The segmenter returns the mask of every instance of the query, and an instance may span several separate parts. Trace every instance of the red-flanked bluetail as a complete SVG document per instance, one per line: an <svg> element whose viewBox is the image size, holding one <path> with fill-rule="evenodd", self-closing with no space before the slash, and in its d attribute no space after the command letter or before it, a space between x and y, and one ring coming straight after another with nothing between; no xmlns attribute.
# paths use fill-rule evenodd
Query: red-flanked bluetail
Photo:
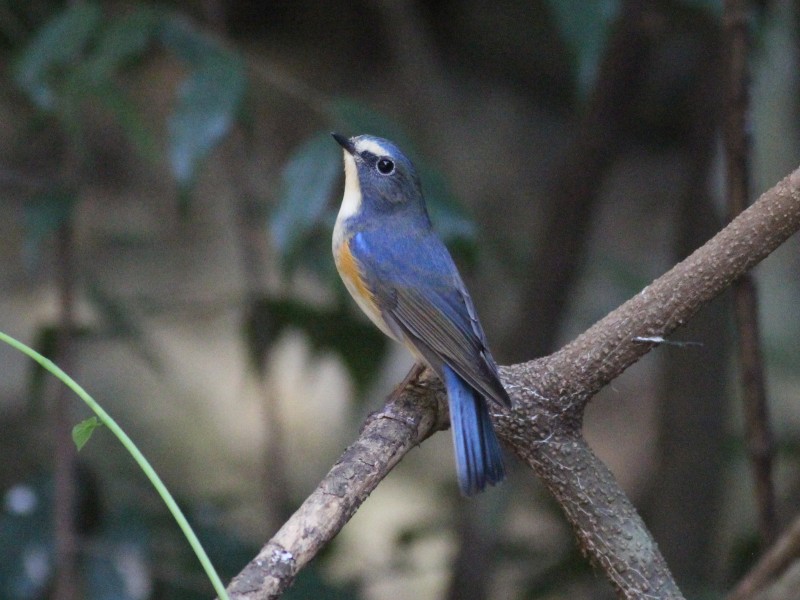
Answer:
<svg viewBox="0 0 800 600"><path fill-rule="evenodd" d="M389 337L404 344L418 360L432 368L444 383L448 396L459 486L464 495L472 495L504 479L502 453L489 416L487 401L510 408L510 399L501 382L471 298L446 247L433 231L416 171L410 160L390 141L366 135L348 138L333 133L334 138L344 149L345 183L343 200L333 232L333 252L337 268L348 290L363 311Z"/></svg>

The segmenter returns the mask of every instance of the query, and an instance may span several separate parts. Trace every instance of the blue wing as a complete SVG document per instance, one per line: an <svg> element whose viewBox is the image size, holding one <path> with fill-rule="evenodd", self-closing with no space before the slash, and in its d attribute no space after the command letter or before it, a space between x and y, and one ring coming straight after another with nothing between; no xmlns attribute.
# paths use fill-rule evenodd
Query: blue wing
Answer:
<svg viewBox="0 0 800 600"><path fill-rule="evenodd" d="M359 265L364 284L373 296L385 322L398 338L409 343L439 375L447 389L459 486L464 495L472 495L504 479L502 455L484 397L504 406L510 406L510 400L500 381L495 363L490 353L473 305L454 264L444 245L430 232L421 231L416 235L405 235L384 226L380 234L362 230L352 237L349 248Z"/></svg>
<svg viewBox="0 0 800 600"><path fill-rule="evenodd" d="M351 250L362 267L365 284L373 294L386 322L399 331L419 352L444 380L443 365L447 365L467 384L482 396L506 407L510 407L510 400L503 386L470 297L446 248L432 232L422 232L417 235L405 235L383 227L381 233L360 230L351 241Z"/></svg>

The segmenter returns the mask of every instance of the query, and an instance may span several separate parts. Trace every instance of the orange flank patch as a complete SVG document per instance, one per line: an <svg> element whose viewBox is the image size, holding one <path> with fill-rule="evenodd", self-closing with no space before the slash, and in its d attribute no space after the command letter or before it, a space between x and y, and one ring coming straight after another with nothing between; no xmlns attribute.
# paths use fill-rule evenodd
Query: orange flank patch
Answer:
<svg viewBox="0 0 800 600"><path fill-rule="evenodd" d="M377 305L374 296L365 283L358 262L350 250L350 238L345 237L343 241L336 246L334 253L337 269L348 291L361 309L379 329L392 339L400 340L383 317L380 309Z"/></svg>
<svg viewBox="0 0 800 600"><path fill-rule="evenodd" d="M339 272L345 282L352 286L351 291L356 293L363 299L374 305L374 300L373 295L366 286L361 276L360 268L349 247L349 239L345 239L339 246L337 256L336 265Z"/></svg>

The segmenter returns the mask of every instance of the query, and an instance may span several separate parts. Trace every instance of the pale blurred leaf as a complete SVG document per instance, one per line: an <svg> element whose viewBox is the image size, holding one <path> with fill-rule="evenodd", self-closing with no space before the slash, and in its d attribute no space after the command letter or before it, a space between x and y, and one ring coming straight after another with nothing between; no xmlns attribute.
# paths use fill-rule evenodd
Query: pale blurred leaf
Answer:
<svg viewBox="0 0 800 600"><path fill-rule="evenodd" d="M25 231L23 242L23 260L27 268L33 269L39 259L39 249L42 241L68 220L77 198L74 191L58 188L37 194L25 203L23 210L24 227Z"/></svg>
<svg viewBox="0 0 800 600"><path fill-rule="evenodd" d="M102 16L99 6L93 2L70 3L65 10L54 17L36 33L33 39L23 51L14 67L14 78L18 86L28 94L34 104L44 110L51 110L56 106L57 95L53 87L52 78L60 76L59 70L69 66L79 59L96 33Z"/></svg>
<svg viewBox="0 0 800 600"><path fill-rule="evenodd" d="M341 150L334 142L329 134L325 132L316 135L298 146L289 159L283 169L277 204L271 214L269 226L272 240L286 263L291 263L294 255L310 234L323 231L328 233L333 223L330 211L326 212L336 184L341 180L342 164Z"/></svg>
<svg viewBox="0 0 800 600"><path fill-rule="evenodd" d="M563 39L571 51L575 65L575 82L579 97L585 100L595 83L599 66L608 36L610 25L620 9L620 0L598 0L591 2L580 0L546 0Z"/></svg>
<svg viewBox="0 0 800 600"><path fill-rule="evenodd" d="M165 46L188 64L190 71L187 77L179 86L176 106L168 121L169 141L169 158L173 173L181 187L185 190L191 187L201 162L230 130L246 89L246 72L244 62L239 55L224 48L185 20L174 18L163 21L161 29L161 39Z"/></svg>
<svg viewBox="0 0 800 600"><path fill-rule="evenodd" d="M148 7L136 7L132 11L114 19L103 28L96 46L88 63L87 69L95 80L102 81L114 75L127 65L139 59L146 53L154 38L159 22L159 14Z"/></svg>

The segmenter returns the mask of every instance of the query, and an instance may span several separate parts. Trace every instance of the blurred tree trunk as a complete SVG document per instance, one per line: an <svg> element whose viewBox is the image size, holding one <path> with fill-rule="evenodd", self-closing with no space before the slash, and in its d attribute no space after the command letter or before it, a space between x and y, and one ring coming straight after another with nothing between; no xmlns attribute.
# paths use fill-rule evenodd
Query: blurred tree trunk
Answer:
<svg viewBox="0 0 800 600"><path fill-rule="evenodd" d="M681 332L680 339L701 343L701 347L665 348L666 364L662 378L660 406L659 462L653 476L652 502L648 506L650 528L678 582L689 594L711 583L716 565L711 558L722 495L722 483L724 472L724 433L729 407L727 396L727 368L731 343L729 294L706 306ZM694 248L708 238L709 230L715 228L707 196L694 203L684 202L684 217L677 246Z"/></svg>
<svg viewBox="0 0 800 600"><path fill-rule="evenodd" d="M729 407L727 370L732 344L730 295L726 294L705 307L681 332L680 339L701 343L700 347L664 348L666 363L662 377L658 442L660 447L659 463L653 477L652 501L649 506L651 528L677 580L690 595L712 584L717 564L710 560L722 496L724 436ZM695 30L695 51L697 73L688 92L685 115L685 155L687 183L678 200L674 247L674 261L682 260L712 237L723 225L709 190L719 128L722 100L719 92L722 69L720 31L715 23L707 28Z"/></svg>
<svg viewBox="0 0 800 600"><path fill-rule="evenodd" d="M652 32L648 24L649 10L641 0L628 0L622 7L619 20L614 26L586 112L576 127L577 135L565 153L562 163L554 177L549 203L545 209L542 244L531 262L532 270L522 290L521 315L510 339L503 340L504 354L512 361L528 360L534 356L541 356L553 351L556 338L578 270L584 258L594 208L600 196L602 181L627 143L630 124L636 120L637 101L651 69Z"/></svg>
<svg viewBox="0 0 800 600"><path fill-rule="evenodd" d="M491 597L489 593L492 576L495 570L494 556L499 532L497 527L490 527L494 520L491 513L492 509L482 497L478 500L459 498L456 514L458 521L456 529L458 536L458 551L453 565L450 584L447 596L448 600L481 600Z"/></svg>

